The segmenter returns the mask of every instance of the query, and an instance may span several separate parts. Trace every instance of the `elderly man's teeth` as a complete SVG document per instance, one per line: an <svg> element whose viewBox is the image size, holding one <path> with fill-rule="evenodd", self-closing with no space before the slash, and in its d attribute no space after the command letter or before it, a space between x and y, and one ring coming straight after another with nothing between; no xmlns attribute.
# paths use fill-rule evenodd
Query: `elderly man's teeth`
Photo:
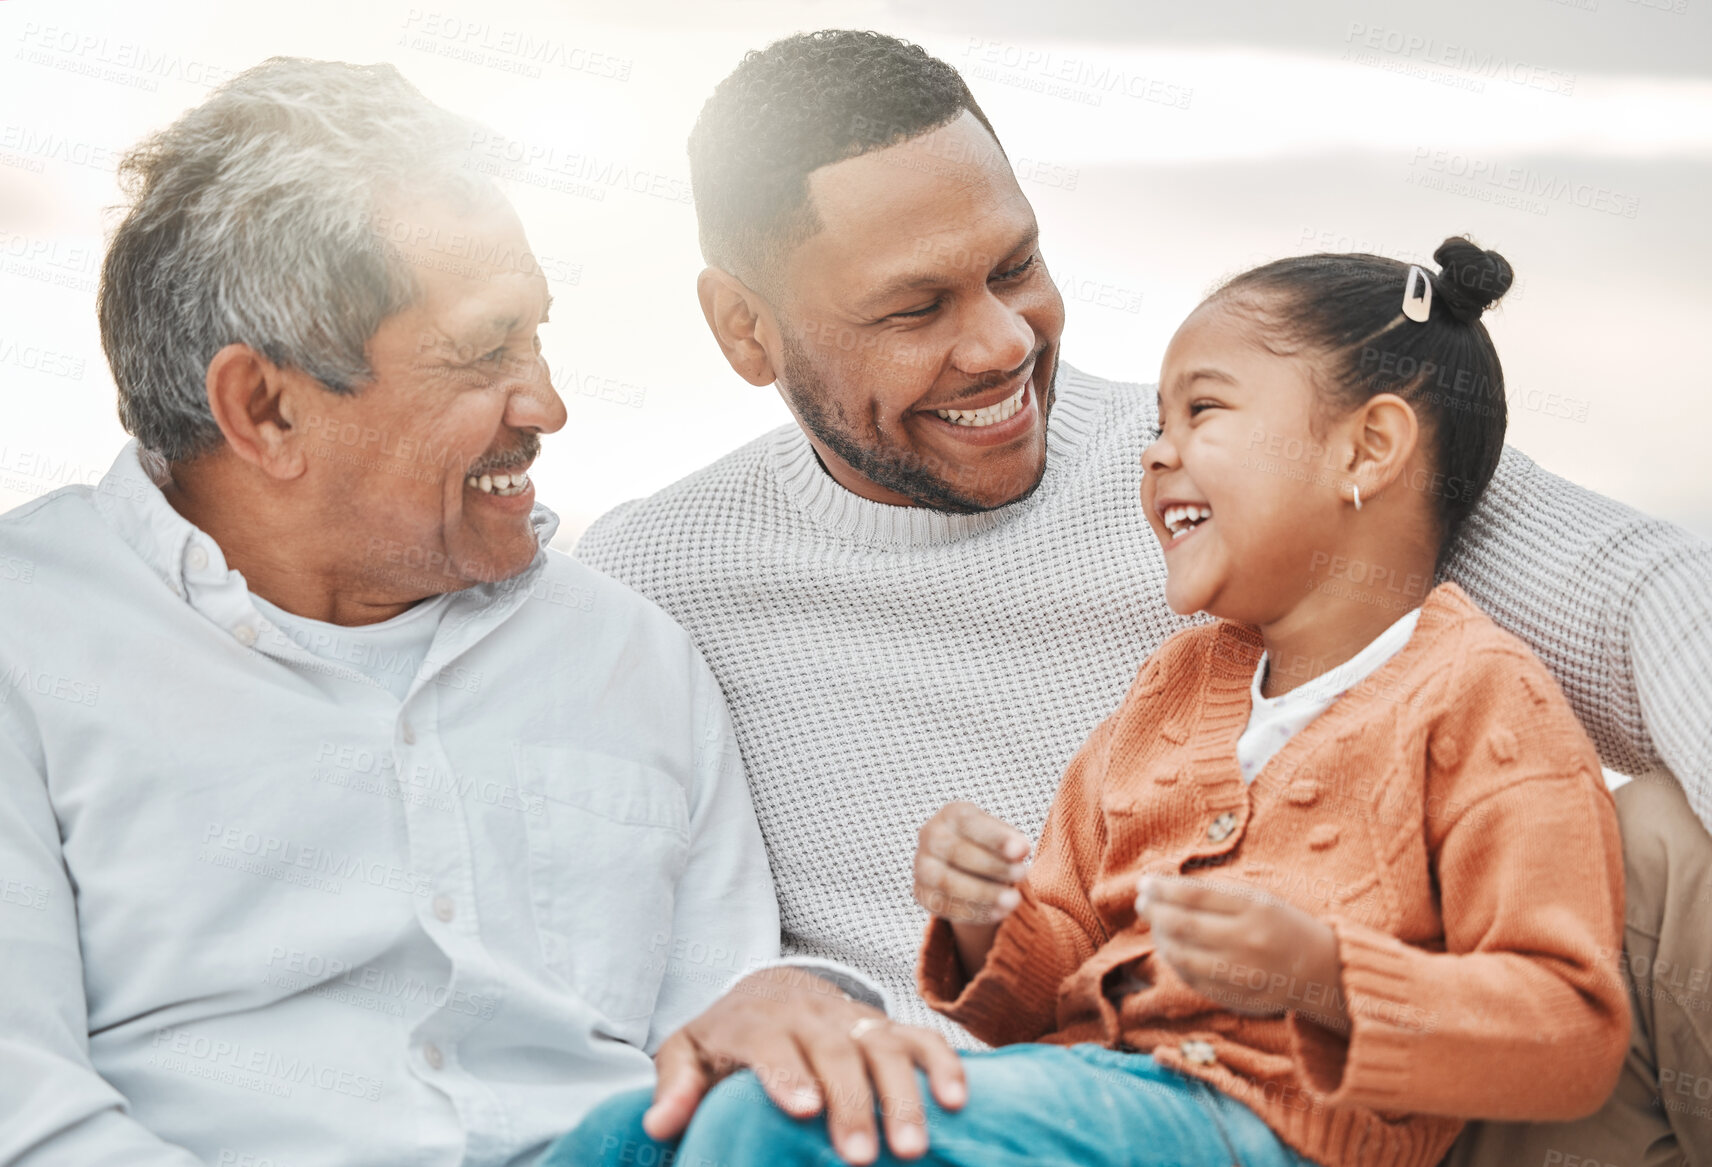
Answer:
<svg viewBox="0 0 1712 1167"><path fill-rule="evenodd" d="M1009 398L979 410L935 410L938 417L957 425L979 427L989 426L1008 419L1016 414L1022 407L1027 391L1027 382Z"/></svg>
<svg viewBox="0 0 1712 1167"><path fill-rule="evenodd" d="M1162 521L1174 538L1180 537L1201 522L1211 518L1211 509L1204 506L1173 506L1162 512Z"/></svg>
<svg viewBox="0 0 1712 1167"><path fill-rule="evenodd" d="M504 497L515 496L528 487L530 481L526 470L509 474L466 476L466 486L484 493Z"/></svg>

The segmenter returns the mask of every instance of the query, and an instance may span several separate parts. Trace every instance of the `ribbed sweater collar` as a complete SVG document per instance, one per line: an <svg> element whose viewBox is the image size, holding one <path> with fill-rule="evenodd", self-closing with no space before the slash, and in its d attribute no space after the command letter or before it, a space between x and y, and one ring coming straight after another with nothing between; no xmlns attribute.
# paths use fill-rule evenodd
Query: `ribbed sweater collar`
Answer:
<svg viewBox="0 0 1712 1167"><path fill-rule="evenodd" d="M842 487L825 471L801 427L793 424L776 431L770 453L774 473L781 489L811 522L836 536L875 547L902 549L950 543L1011 523L1047 502L1062 486L1072 455L1089 440L1107 403L1100 391L1107 385L1061 362L1053 408L1048 419L1046 471L1038 488L1029 498L985 512L969 514L948 513L925 507L896 506L866 499Z"/></svg>

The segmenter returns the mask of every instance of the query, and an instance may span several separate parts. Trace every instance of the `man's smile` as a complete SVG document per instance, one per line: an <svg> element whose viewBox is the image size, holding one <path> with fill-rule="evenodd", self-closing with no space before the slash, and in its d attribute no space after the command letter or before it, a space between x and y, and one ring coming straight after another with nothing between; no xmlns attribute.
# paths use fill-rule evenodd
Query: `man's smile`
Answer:
<svg viewBox="0 0 1712 1167"><path fill-rule="evenodd" d="M922 419L930 430L944 433L967 445L994 446L1009 443L1033 431L1042 416L1039 391L1033 377L1042 367L1043 352L1037 352L1025 365L1003 383L952 408L930 407L914 410L910 416Z"/></svg>
<svg viewBox="0 0 1712 1167"><path fill-rule="evenodd" d="M511 473L468 475L465 481L466 487L484 494L500 497L514 497L520 494L530 486L530 479L526 468Z"/></svg>
<svg viewBox="0 0 1712 1167"><path fill-rule="evenodd" d="M957 425L981 428L1009 419L1022 407L1028 384L1024 382L1015 392L996 403L979 408L949 409L934 410L936 416Z"/></svg>

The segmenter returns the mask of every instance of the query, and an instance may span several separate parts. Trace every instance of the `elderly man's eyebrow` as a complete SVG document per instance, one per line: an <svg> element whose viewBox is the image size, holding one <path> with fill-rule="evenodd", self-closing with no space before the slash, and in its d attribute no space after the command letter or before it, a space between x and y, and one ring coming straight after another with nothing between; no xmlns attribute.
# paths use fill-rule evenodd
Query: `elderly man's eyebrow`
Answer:
<svg viewBox="0 0 1712 1167"><path fill-rule="evenodd" d="M501 312L489 317L487 323L490 329L501 334L508 334L517 329L526 320L526 314L522 312L505 313ZM553 301L552 293L546 293L542 310L535 323L547 323Z"/></svg>
<svg viewBox="0 0 1712 1167"><path fill-rule="evenodd" d="M906 292L941 286L946 282L943 272L920 272L905 274L888 281L875 291L864 297L860 303L859 308L879 307L886 301ZM1004 252L990 257L995 262L1026 248L1031 248L1038 242L1039 234L1038 224L1030 228L1013 246ZM980 253L970 253L972 259Z"/></svg>

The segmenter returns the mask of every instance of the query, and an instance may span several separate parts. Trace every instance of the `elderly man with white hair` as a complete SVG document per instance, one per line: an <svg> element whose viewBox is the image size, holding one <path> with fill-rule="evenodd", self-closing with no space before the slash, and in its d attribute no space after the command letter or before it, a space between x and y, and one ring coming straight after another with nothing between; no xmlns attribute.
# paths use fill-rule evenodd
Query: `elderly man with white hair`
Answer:
<svg viewBox="0 0 1712 1167"><path fill-rule="evenodd" d="M391 68L276 59L241 75L127 157L131 205L105 259L99 318L130 442L98 485L57 491L0 517L0 558L30 565L0 581L0 1163L96 1166L528 1163L608 1093L652 1082L651 1056L693 1017L708 1081L784 1044L816 1051L821 1092L959 1071L940 1038L885 1022L865 981L823 961L778 966L778 907L721 689L684 632L641 596L546 547L558 520L535 500L528 469L566 413L539 351L548 290L510 205L467 164L472 127L428 103Z"/></svg>

